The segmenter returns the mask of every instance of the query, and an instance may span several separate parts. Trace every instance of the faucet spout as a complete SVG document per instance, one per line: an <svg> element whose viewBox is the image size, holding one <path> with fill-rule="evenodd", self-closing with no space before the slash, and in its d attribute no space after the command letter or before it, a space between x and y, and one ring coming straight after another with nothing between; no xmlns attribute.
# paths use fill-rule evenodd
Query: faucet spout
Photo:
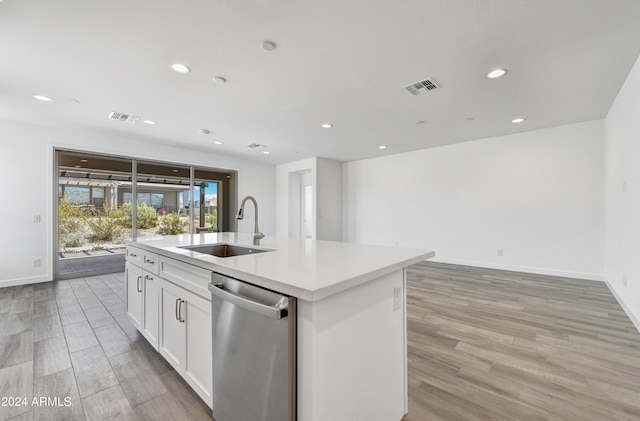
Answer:
<svg viewBox="0 0 640 421"><path fill-rule="evenodd" d="M242 220L244 217L244 207L247 200L249 200L253 202L255 210L254 225L254 236L253 234L254 241L254 245L259 245L259 240L265 237L264 233L259 232L258 223L258 206L257 202L253 196L247 196L242 199L238 213L235 220Z"/></svg>

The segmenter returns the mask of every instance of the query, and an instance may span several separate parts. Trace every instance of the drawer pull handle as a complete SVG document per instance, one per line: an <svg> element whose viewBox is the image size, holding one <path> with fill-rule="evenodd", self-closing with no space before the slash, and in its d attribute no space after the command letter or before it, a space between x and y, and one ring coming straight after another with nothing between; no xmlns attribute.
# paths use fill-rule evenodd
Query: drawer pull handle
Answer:
<svg viewBox="0 0 640 421"><path fill-rule="evenodd" d="M175 308L175 312L176 320L180 321L179 315L178 312L179 312L178 307L179 302L181 302L181 299L179 298L176 299Z"/></svg>
<svg viewBox="0 0 640 421"><path fill-rule="evenodd" d="M137 292L142 292L141 284L142 276L138 276L137 279L137 288L136 286Z"/></svg>
<svg viewBox="0 0 640 421"><path fill-rule="evenodd" d="M155 261L150 259L145 259L145 263L150 264L155 264Z"/></svg>
<svg viewBox="0 0 640 421"><path fill-rule="evenodd" d="M131 252L129 255L132 257L137 257L137 254Z"/></svg>
<svg viewBox="0 0 640 421"><path fill-rule="evenodd" d="M184 323L185 321L182 315L182 305L185 301L184 300L180 300L179 309L179 321L180 323Z"/></svg>

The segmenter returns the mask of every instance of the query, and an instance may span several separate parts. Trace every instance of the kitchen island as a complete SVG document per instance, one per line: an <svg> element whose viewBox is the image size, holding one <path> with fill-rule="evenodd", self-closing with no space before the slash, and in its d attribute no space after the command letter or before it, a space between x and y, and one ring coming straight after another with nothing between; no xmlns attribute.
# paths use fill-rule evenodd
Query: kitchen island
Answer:
<svg viewBox="0 0 640 421"><path fill-rule="evenodd" d="M226 233L171 236L127 241L127 291L129 316L145 337L176 369L214 411L211 398L211 322L209 285L212 272L238 279L297 299L297 419L301 421L346 420L362 420L399 421L407 411L406 294L405 267L434 256L431 251L354 244L338 242L266 237L255 247L252 234ZM210 244L230 244L248 247L259 252L233 257L218 257L201 253L191 248ZM183 303L188 320L181 316ZM180 308L173 306L174 297Z"/></svg>

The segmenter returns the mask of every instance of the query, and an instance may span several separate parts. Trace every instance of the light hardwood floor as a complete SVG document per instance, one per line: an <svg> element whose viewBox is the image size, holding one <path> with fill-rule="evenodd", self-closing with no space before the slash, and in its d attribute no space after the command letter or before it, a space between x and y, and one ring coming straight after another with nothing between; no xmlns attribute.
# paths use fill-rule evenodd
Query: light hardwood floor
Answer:
<svg viewBox="0 0 640 421"><path fill-rule="evenodd" d="M603 283L430 263L414 265L408 271L409 414L404 421L457 420L640 420L640 336ZM205 404L138 333L125 316L123 274L115 274L0 289L0 397L25 396L30 403L25 407L0 407L0 419L95 420L211 420ZM70 397L72 406L30 406L32 397Z"/></svg>
<svg viewBox="0 0 640 421"><path fill-rule="evenodd" d="M141 336L127 318L124 299L124 273L99 276L0 289L0 397L25 397L27 406L0 406L0 420L211 420L209 409L172 368ZM33 397L59 398L42 406L32 405ZM64 398L70 398L71 406L64 406Z"/></svg>
<svg viewBox="0 0 640 421"><path fill-rule="evenodd" d="M640 336L611 293L605 283L440 264L428 262L412 266L408 273L409 414L405 421L442 420L640 420Z"/></svg>

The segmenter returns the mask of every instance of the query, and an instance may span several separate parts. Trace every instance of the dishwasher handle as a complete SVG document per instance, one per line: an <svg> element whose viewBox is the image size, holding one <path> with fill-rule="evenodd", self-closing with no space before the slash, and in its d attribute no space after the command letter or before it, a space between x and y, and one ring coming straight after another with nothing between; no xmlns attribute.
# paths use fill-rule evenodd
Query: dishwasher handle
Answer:
<svg viewBox="0 0 640 421"><path fill-rule="evenodd" d="M210 283L208 287L212 294L225 301L230 302L243 308L260 314L275 319L281 319L287 317L288 313L288 301L286 297L282 297L279 302L272 306L265 305L232 293L224 289L224 285L221 283L214 284Z"/></svg>

